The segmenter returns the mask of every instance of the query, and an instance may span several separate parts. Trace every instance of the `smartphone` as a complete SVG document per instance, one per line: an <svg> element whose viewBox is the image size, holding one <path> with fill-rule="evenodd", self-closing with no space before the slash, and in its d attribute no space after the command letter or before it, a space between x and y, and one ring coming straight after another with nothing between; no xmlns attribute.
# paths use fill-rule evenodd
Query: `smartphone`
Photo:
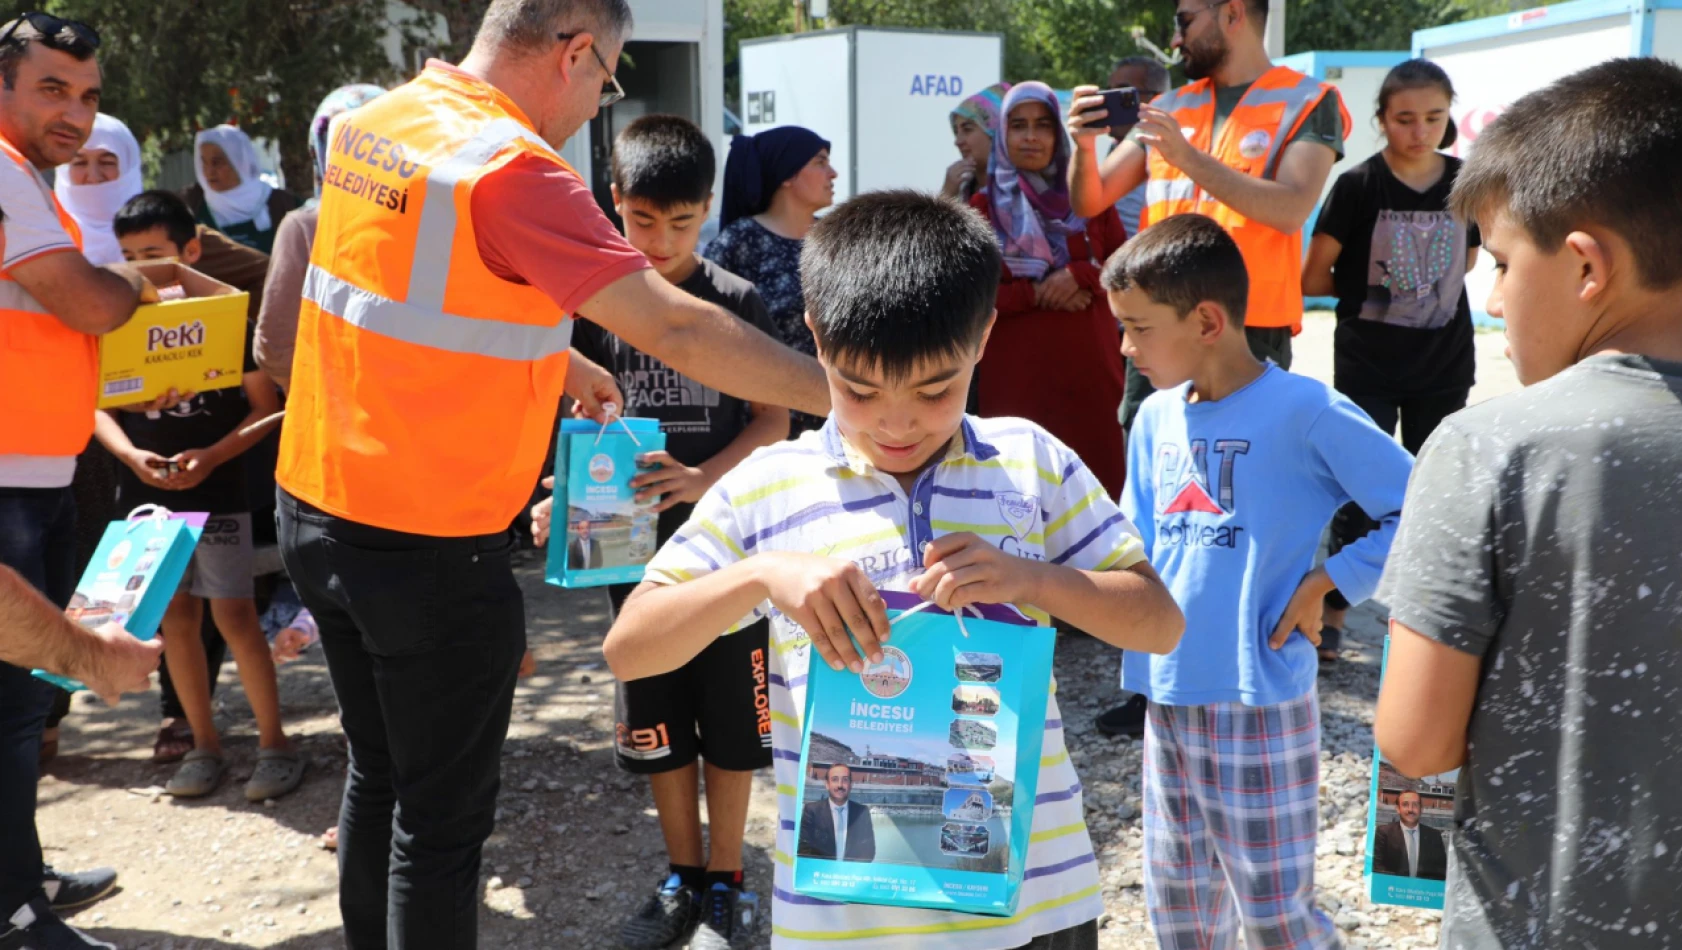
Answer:
<svg viewBox="0 0 1682 950"><path fill-rule="evenodd" d="M1138 89L1131 87L1114 88L1097 93L1104 98L1104 108L1108 115L1104 120L1112 131L1118 134L1138 123L1140 104Z"/></svg>

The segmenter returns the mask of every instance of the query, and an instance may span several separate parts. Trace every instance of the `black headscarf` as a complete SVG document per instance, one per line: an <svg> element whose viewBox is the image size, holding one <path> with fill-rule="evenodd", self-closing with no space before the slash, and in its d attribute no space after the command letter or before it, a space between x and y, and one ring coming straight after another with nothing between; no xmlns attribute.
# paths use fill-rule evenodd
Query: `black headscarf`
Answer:
<svg viewBox="0 0 1682 950"><path fill-rule="evenodd" d="M767 130L752 136L737 135L733 138L725 168L720 227L726 227L737 219L761 213L768 208L778 188L785 182L799 173L816 154L831 147L831 143L808 129L796 126L785 126Z"/></svg>

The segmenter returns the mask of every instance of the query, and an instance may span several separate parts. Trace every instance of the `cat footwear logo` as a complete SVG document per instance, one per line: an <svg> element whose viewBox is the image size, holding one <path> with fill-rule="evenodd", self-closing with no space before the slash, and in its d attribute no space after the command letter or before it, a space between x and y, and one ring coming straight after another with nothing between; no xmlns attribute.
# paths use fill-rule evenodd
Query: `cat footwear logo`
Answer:
<svg viewBox="0 0 1682 950"><path fill-rule="evenodd" d="M149 364L197 357L201 353L206 341L206 329L202 320L196 320L173 327L153 326L147 329L145 362Z"/></svg>
<svg viewBox="0 0 1682 950"><path fill-rule="evenodd" d="M1163 515L1195 512L1220 516L1236 514L1235 470L1237 457L1248 453L1251 444L1246 440L1216 440L1213 447L1220 462L1212 482L1208 468L1208 440L1196 439L1186 446L1170 443L1161 445L1156 458L1157 513Z"/></svg>
<svg viewBox="0 0 1682 950"><path fill-rule="evenodd" d="M1017 492L1002 492L996 497L1000 513L1005 522L1020 539L1032 531L1039 507L1037 497Z"/></svg>

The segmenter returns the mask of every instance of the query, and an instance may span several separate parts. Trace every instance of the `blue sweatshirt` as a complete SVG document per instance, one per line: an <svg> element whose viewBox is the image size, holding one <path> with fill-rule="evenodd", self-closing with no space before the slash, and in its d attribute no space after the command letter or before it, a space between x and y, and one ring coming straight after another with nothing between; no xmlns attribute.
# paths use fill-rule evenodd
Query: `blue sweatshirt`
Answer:
<svg viewBox="0 0 1682 950"><path fill-rule="evenodd" d="M1323 531L1342 504L1356 502L1380 527L1326 561L1325 568L1341 593L1353 604L1374 594L1396 529L1413 458L1351 401L1316 380L1288 373L1269 363L1260 378L1218 402L1187 403L1189 383L1151 396L1142 405L1130 435L1128 477L1120 507L1140 530L1148 556L1186 615L1186 630L1177 648L1165 657L1130 651L1124 655L1124 686L1162 704L1189 706L1234 701L1258 707L1298 699L1315 687L1318 665L1316 650L1304 636L1294 633L1277 652L1267 644L1302 578L1313 569Z"/></svg>

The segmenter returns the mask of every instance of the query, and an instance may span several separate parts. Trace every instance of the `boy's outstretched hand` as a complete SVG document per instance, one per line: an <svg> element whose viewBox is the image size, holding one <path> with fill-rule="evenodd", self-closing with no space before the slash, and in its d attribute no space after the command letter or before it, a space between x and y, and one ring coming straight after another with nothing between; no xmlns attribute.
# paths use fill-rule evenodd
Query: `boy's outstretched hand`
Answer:
<svg viewBox="0 0 1682 950"><path fill-rule="evenodd" d="M1337 588L1322 566L1315 569L1305 576L1294 593L1269 642L1270 647L1276 651L1284 645L1292 631L1299 630L1317 648L1320 644L1325 595Z"/></svg>
<svg viewBox="0 0 1682 950"><path fill-rule="evenodd" d="M775 554L775 566L763 577L768 599L809 634L814 648L832 668L862 672L864 664L848 633L849 628L869 662L881 662L880 644L888 639L889 628L885 602L863 571L853 562L816 555L786 552Z"/></svg>
<svg viewBox="0 0 1682 950"><path fill-rule="evenodd" d="M911 592L947 611L972 604L1033 603L1039 563L1007 554L973 533L961 532L943 536L923 546L924 572L910 581Z"/></svg>
<svg viewBox="0 0 1682 950"><path fill-rule="evenodd" d="M553 496L540 501L531 508L530 513L532 521L532 533L534 544L540 547L546 545L551 530L553 505ZM554 484L554 476L550 476L543 478L541 483L544 488L553 490Z"/></svg>

